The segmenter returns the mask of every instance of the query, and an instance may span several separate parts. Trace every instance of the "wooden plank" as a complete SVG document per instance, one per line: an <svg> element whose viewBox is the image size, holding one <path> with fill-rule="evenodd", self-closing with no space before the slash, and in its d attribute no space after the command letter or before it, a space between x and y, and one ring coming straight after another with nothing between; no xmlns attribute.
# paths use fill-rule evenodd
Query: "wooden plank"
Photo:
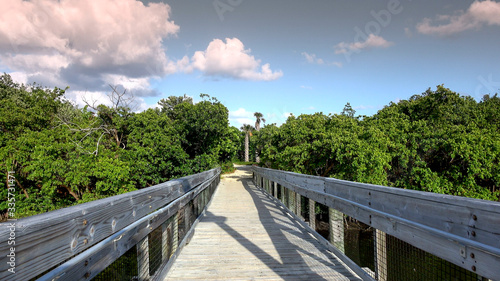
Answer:
<svg viewBox="0 0 500 281"><path fill-rule="evenodd" d="M218 180L218 174L207 181L168 205L142 218L100 242L84 252L71 259L55 269L41 277L38 281L59 280L66 280L70 281L79 280L90 280L124 253L143 239L153 230L160 226L169 218L176 215L179 210L199 194L203 190L208 189L210 182ZM174 249L177 242L174 235Z"/></svg>
<svg viewBox="0 0 500 281"><path fill-rule="evenodd" d="M264 174L270 178L304 196L335 209L411 244L419 248L467 269L489 278L500 276L500 242L500 203L496 202L394 188L357 183L328 178L322 178L325 182L325 192L320 192L301 186L304 180L291 182L285 181L280 174L285 172L256 167L253 167L254 172ZM288 180L293 178L286 172ZM296 174L296 179L303 175Z"/></svg>

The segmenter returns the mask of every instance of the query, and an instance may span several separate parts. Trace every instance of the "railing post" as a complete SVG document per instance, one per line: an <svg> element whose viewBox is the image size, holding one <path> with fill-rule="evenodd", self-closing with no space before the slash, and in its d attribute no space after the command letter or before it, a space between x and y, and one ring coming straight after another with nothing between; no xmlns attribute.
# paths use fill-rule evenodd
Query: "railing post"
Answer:
<svg viewBox="0 0 500 281"><path fill-rule="evenodd" d="M282 202L285 206L286 204L286 196L285 192L286 188L282 185L281 186L281 192Z"/></svg>
<svg viewBox="0 0 500 281"><path fill-rule="evenodd" d="M168 224L169 220L166 221L166 222L162 224L162 263L164 263L168 260L169 256L169 237Z"/></svg>
<svg viewBox="0 0 500 281"><path fill-rule="evenodd" d="M315 201L309 198L309 223L310 227L314 230L316 230L316 226L315 221L316 218L315 213Z"/></svg>
<svg viewBox="0 0 500 281"><path fill-rule="evenodd" d="M278 198L277 184L278 183L274 182L274 187L273 185L274 193L274 197L277 198Z"/></svg>
<svg viewBox="0 0 500 281"><path fill-rule="evenodd" d="M303 220L304 218L302 216L301 198L301 195L298 193L296 193L296 212L297 216Z"/></svg>
<svg viewBox="0 0 500 281"><path fill-rule="evenodd" d="M387 250L386 237L386 233L383 232L375 228L375 237L374 241L375 245L375 258L376 266L375 266L377 281L387 281Z"/></svg>
<svg viewBox="0 0 500 281"><path fill-rule="evenodd" d="M191 209L190 207L191 203L189 201L184 207L184 233L186 234L188 233L191 226Z"/></svg>
<svg viewBox="0 0 500 281"><path fill-rule="evenodd" d="M149 255L148 236L145 236L137 245L137 253L138 271L138 275L139 281L146 281L150 279L149 270Z"/></svg>
<svg viewBox="0 0 500 281"><path fill-rule="evenodd" d="M343 215L340 211L330 208L329 209L329 223L330 243L333 245L342 252L345 253L344 242L344 230Z"/></svg>
<svg viewBox="0 0 500 281"><path fill-rule="evenodd" d="M178 212L176 212L172 223L173 227L172 236L173 234L172 252L173 253L175 253L178 247L179 239L178 240L179 235L178 230Z"/></svg>
<svg viewBox="0 0 500 281"><path fill-rule="evenodd" d="M289 190L289 206L290 204L289 209L294 213L296 213L296 210L295 206L296 206L295 202L296 196L295 197L295 192L291 190Z"/></svg>

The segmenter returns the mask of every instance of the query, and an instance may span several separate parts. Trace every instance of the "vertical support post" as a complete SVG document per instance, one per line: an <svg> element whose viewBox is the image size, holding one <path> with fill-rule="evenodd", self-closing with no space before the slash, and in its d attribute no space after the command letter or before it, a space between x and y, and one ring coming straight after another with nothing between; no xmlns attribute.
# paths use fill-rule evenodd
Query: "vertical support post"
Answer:
<svg viewBox="0 0 500 281"><path fill-rule="evenodd" d="M330 243L333 245L342 252L345 253L344 242L344 230L343 215L340 211L330 208L329 209L329 225Z"/></svg>
<svg viewBox="0 0 500 281"><path fill-rule="evenodd" d="M376 267L375 265L376 272L376 276L378 281L386 281L387 279L387 252L386 235L387 234L377 229L375 231L375 255Z"/></svg>
<svg viewBox="0 0 500 281"><path fill-rule="evenodd" d="M169 220L168 220L162 224L162 263L166 262L168 260L169 256L168 250L169 246L169 242L168 227Z"/></svg>
<svg viewBox="0 0 500 281"><path fill-rule="evenodd" d="M294 213L296 213L296 203L295 205L296 193L294 191L290 190L289 191L289 205L290 205L289 209Z"/></svg>
<svg viewBox="0 0 500 281"><path fill-rule="evenodd" d="M315 211L315 201L309 198L309 223L310 227L314 230L316 230L316 226L315 219L316 218Z"/></svg>
<svg viewBox="0 0 500 281"><path fill-rule="evenodd" d="M139 281L146 281L150 279L149 270L149 253L148 240L148 236L145 236L137 245L137 253L138 271L138 275Z"/></svg>
<svg viewBox="0 0 500 281"><path fill-rule="evenodd" d="M184 232L185 236L189 231L190 227L191 216L191 212L190 203L187 203L184 208Z"/></svg>
<svg viewBox="0 0 500 281"><path fill-rule="evenodd" d="M282 200L281 200L284 205L286 205L286 199L285 188L282 184L281 187L281 194Z"/></svg>
<svg viewBox="0 0 500 281"><path fill-rule="evenodd" d="M273 185L274 193L274 197L277 198L278 198L277 184L278 183L274 182L274 187Z"/></svg>
<svg viewBox="0 0 500 281"><path fill-rule="evenodd" d="M179 237L178 226L178 212L176 212L173 219L172 224L173 231L172 232L173 237L172 248L172 253L175 253L178 247L179 242L178 237Z"/></svg>
<svg viewBox="0 0 500 281"><path fill-rule="evenodd" d="M302 216L301 198L301 195L298 193L296 193L296 215L303 220L305 219Z"/></svg>

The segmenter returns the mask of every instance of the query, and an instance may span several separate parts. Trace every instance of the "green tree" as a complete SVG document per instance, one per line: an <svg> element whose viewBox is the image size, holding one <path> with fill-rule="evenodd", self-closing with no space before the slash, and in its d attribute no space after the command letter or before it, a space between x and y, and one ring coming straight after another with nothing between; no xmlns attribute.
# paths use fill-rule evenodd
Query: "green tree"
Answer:
<svg viewBox="0 0 500 281"><path fill-rule="evenodd" d="M171 113L173 109L175 106L185 102L191 104L192 106L193 102L192 97L188 97L185 93L184 96L170 96L166 99L161 99L158 103L161 107L161 111L167 113L167 114Z"/></svg>
<svg viewBox="0 0 500 281"><path fill-rule="evenodd" d="M261 127L260 126L261 122L264 123L265 123L266 120L263 118L263 114L259 112L255 112L254 115L256 117L255 128L256 131L259 132ZM260 162L259 151L259 147L256 147L255 152L255 159L258 164Z"/></svg>
<svg viewBox="0 0 500 281"><path fill-rule="evenodd" d="M349 102L347 102L347 103L344 107L341 114L342 115L352 118L354 118L356 112L351 106Z"/></svg>
<svg viewBox="0 0 500 281"><path fill-rule="evenodd" d="M260 131L260 126L261 122L264 123L265 123L266 120L263 117L262 119L263 115L263 114L259 112L255 112L254 115L256 117L255 128L256 131Z"/></svg>

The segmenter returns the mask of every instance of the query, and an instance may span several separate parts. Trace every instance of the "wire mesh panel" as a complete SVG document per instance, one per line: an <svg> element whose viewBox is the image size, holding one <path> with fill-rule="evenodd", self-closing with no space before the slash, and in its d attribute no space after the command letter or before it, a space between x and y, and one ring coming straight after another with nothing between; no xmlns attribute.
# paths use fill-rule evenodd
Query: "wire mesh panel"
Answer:
<svg viewBox="0 0 500 281"><path fill-rule="evenodd" d="M137 250L136 246L134 246L109 266L103 271L93 278L92 281L105 281L112 280L123 281L138 280Z"/></svg>
<svg viewBox="0 0 500 281"><path fill-rule="evenodd" d="M178 216L177 220L178 230L178 241L182 241L185 236L186 232L185 225L185 207L183 207L177 212Z"/></svg>
<svg viewBox="0 0 500 281"><path fill-rule="evenodd" d="M282 194L282 189L280 184L277 184L276 193L277 193L275 197L279 200L282 201L283 201Z"/></svg>
<svg viewBox="0 0 500 281"><path fill-rule="evenodd" d="M305 197L306 196L301 196L301 214L304 219L305 222L309 222L309 198Z"/></svg>
<svg viewBox="0 0 500 281"><path fill-rule="evenodd" d="M316 232L317 232L326 239L329 239L329 234L330 230L329 223L329 212L328 207L322 204L316 202L315 207L315 228Z"/></svg>
<svg viewBox="0 0 500 281"><path fill-rule="evenodd" d="M162 263L162 227L160 226L155 229L150 233L148 234L149 260L149 272L150 276L152 276L160 266Z"/></svg>
<svg viewBox="0 0 500 281"><path fill-rule="evenodd" d="M353 218L343 214L344 220L344 253L353 261L367 272L374 275L375 269L375 258L374 229L371 227Z"/></svg>
<svg viewBox="0 0 500 281"><path fill-rule="evenodd" d="M410 281L425 280L459 280L470 281L483 280L476 274L426 252L390 235L384 234L386 236L387 266L387 280L406 280Z"/></svg>
<svg viewBox="0 0 500 281"><path fill-rule="evenodd" d="M175 216L171 216L162 226L162 259L164 263L167 262L175 251L177 247L177 239L175 239L176 234L175 231L175 227L176 223L175 220Z"/></svg>

